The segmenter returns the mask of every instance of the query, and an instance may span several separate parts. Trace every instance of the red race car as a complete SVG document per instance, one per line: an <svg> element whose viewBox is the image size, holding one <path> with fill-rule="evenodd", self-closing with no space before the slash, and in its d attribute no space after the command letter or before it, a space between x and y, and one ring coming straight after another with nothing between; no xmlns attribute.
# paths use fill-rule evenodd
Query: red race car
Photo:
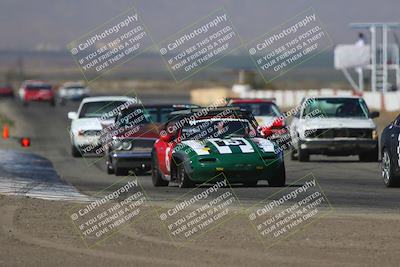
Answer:
<svg viewBox="0 0 400 267"><path fill-rule="evenodd" d="M227 99L227 106L232 106L251 111L258 123L262 127L261 132L263 136L275 142L279 145L285 148L286 144L289 144L290 140L290 134L286 125L284 116L277 105L275 103L275 99L253 99L237 98Z"/></svg>
<svg viewBox="0 0 400 267"><path fill-rule="evenodd" d="M24 106L27 106L29 102L35 101L44 102L49 102L53 107L55 104L55 96L52 85L49 84L41 81L37 81L30 80L23 82L20 89L19 90L19 97Z"/></svg>
<svg viewBox="0 0 400 267"><path fill-rule="evenodd" d="M13 89L11 85L9 84L0 84L0 97L13 97L14 95Z"/></svg>

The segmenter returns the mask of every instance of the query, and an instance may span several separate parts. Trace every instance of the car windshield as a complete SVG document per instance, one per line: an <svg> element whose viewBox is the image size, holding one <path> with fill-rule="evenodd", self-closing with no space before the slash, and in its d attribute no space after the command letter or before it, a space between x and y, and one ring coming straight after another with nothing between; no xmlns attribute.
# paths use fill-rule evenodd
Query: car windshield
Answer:
<svg viewBox="0 0 400 267"><path fill-rule="evenodd" d="M147 118L153 122L160 122L159 115L159 108L152 107L150 108L145 107L145 112L143 113L145 113Z"/></svg>
<svg viewBox="0 0 400 267"><path fill-rule="evenodd" d="M168 121L170 113L177 110L182 110L187 108L182 107L164 106L159 106L153 107L155 106L150 107L144 106L144 112L147 119L148 120L154 123L163 123L167 121ZM128 111L131 112L133 111Z"/></svg>
<svg viewBox="0 0 400 267"><path fill-rule="evenodd" d="M175 108L171 107L165 107L160 110L160 122L164 122L168 121L169 115L172 112L176 110Z"/></svg>
<svg viewBox="0 0 400 267"><path fill-rule="evenodd" d="M79 118L99 118L101 117L106 118L110 118L115 117L118 113L117 111L119 107L125 103L124 101L101 101L97 102L89 102L84 104L81 109L79 116Z"/></svg>
<svg viewBox="0 0 400 267"><path fill-rule="evenodd" d="M269 116L276 117L280 116L280 112L276 105L273 103L268 103L264 102L262 103L236 103L232 104L232 106L236 106L246 110L251 111L254 116Z"/></svg>
<svg viewBox="0 0 400 267"><path fill-rule="evenodd" d="M200 140L212 138L219 138L242 137L248 137L250 132L254 130L248 121L243 119L226 119L212 120L206 119L208 120L200 120L192 121L187 125L182 128L181 137L182 140L194 140L192 139Z"/></svg>
<svg viewBox="0 0 400 267"><path fill-rule="evenodd" d="M400 126L400 115L394 120L393 125L398 126Z"/></svg>
<svg viewBox="0 0 400 267"><path fill-rule="evenodd" d="M172 106L170 107L146 107L145 105L144 109L139 107L135 108L130 108L122 113L122 116L118 119L122 125L128 124L132 124L132 122L136 120L135 124L150 123L150 122L157 123L162 123L168 121L168 116L171 112L175 110Z"/></svg>
<svg viewBox="0 0 400 267"><path fill-rule="evenodd" d="M78 89L86 89L84 88L86 87L82 86L76 85L78 86L71 86L65 87L63 88L69 90Z"/></svg>
<svg viewBox="0 0 400 267"><path fill-rule="evenodd" d="M27 85L26 88L28 90L51 90L51 85L47 84L36 84L34 85Z"/></svg>
<svg viewBox="0 0 400 267"><path fill-rule="evenodd" d="M367 118L369 113L366 105L364 100L356 98L318 98L308 102L303 111L303 117L312 117L316 116L333 117L352 117Z"/></svg>
<svg viewBox="0 0 400 267"><path fill-rule="evenodd" d="M0 88L11 88L11 85L10 84L0 83Z"/></svg>
<svg viewBox="0 0 400 267"><path fill-rule="evenodd" d="M120 115L117 119L118 124L119 122L119 126L124 126L131 127L142 124L147 124L153 121L153 115L148 109L138 108L128 108L130 109L124 111L121 117Z"/></svg>
<svg viewBox="0 0 400 267"><path fill-rule="evenodd" d="M163 123L167 121L168 121L170 113L176 111L199 107L197 105L189 104L191 105L183 104L178 104L168 107L164 107L160 108L160 115L158 123L159 122Z"/></svg>

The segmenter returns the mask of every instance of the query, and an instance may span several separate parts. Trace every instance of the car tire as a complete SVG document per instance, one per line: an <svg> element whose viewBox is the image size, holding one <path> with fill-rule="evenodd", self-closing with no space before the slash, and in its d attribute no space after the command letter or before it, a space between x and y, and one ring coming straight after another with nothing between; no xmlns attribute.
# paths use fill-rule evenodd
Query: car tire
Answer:
<svg viewBox="0 0 400 267"><path fill-rule="evenodd" d="M124 176L129 174L127 173L129 173L127 169L119 168L113 168L114 170L114 174L117 176Z"/></svg>
<svg viewBox="0 0 400 267"><path fill-rule="evenodd" d="M270 187L281 187L285 186L286 182L286 177L285 166L284 162L282 162L275 171L276 175L268 180L268 183Z"/></svg>
<svg viewBox="0 0 400 267"><path fill-rule="evenodd" d="M190 188L194 187L195 184L190 179L185 170L184 166L182 162L180 162L177 167L176 171L178 186L181 188Z"/></svg>
<svg viewBox="0 0 400 267"><path fill-rule="evenodd" d="M71 145L71 155L76 158L81 157L82 155L78 149L75 145Z"/></svg>
<svg viewBox="0 0 400 267"><path fill-rule="evenodd" d="M258 183L257 179L256 181L249 181L242 183L245 185L243 186L250 187L256 187Z"/></svg>
<svg viewBox="0 0 400 267"><path fill-rule="evenodd" d="M163 179L158 167L158 161L156 157L157 156L153 156L152 161L152 166L151 170L152 178L152 182L153 186L157 187L168 186L169 183L170 182Z"/></svg>
<svg viewBox="0 0 400 267"><path fill-rule="evenodd" d="M359 155L359 160L363 162L377 162L379 159L378 153L379 155L378 149L373 149L372 151L360 154Z"/></svg>
<svg viewBox="0 0 400 267"><path fill-rule="evenodd" d="M145 175L152 169L146 168L136 168L134 171L136 175Z"/></svg>
<svg viewBox="0 0 400 267"><path fill-rule="evenodd" d="M310 159L310 154L305 150L300 148L300 146L297 150L298 152L298 156L297 156L299 161L302 162L308 162Z"/></svg>
<svg viewBox="0 0 400 267"><path fill-rule="evenodd" d="M114 168L113 170L112 164L111 164L107 162L106 163L107 174L114 174Z"/></svg>
<svg viewBox="0 0 400 267"><path fill-rule="evenodd" d="M55 101L53 99L51 102L50 100L50 104L53 108L55 105Z"/></svg>
<svg viewBox="0 0 400 267"><path fill-rule="evenodd" d="M383 151L382 155L381 170L381 174L383 179L383 183L384 183L386 187L395 187L400 185L400 177L395 175L394 169L393 168L393 164L389 151L385 148Z"/></svg>
<svg viewBox="0 0 400 267"><path fill-rule="evenodd" d="M291 149L290 156L291 160L298 160L298 156L296 155L297 153L294 147L291 147Z"/></svg>
<svg viewBox="0 0 400 267"><path fill-rule="evenodd" d="M28 102L27 101L23 101L22 104L25 108L26 107L28 106Z"/></svg>

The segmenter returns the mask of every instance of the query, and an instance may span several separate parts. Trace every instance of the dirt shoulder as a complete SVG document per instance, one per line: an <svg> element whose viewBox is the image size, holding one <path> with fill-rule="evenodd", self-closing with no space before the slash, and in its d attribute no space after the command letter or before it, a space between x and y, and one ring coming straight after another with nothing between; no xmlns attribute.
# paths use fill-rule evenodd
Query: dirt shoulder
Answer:
<svg viewBox="0 0 400 267"><path fill-rule="evenodd" d="M67 211L76 204L69 202L58 202L24 198L0 196L1 227L0 236L0 266L115 266L163 266L167 265L182 266L264 266L268 265L277 266L377 266L395 266L400 260L397 247L400 234L400 215L382 214L367 215L363 214L352 214L336 211L300 231L288 238L267 249L259 243L255 231L244 216L237 216L193 242L189 242L182 247L176 247L171 241L156 214L150 212L145 219L137 220L112 237L91 248L87 248L80 238L69 217Z"/></svg>

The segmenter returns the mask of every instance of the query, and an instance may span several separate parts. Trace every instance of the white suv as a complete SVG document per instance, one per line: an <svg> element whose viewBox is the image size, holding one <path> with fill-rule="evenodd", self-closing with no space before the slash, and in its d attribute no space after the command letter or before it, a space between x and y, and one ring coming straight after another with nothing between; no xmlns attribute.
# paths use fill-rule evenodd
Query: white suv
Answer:
<svg viewBox="0 0 400 267"><path fill-rule="evenodd" d="M293 141L291 158L301 161L309 161L310 154L321 154L331 156L343 156L358 155L361 161L378 161L378 137L375 123L372 119L379 116L379 112L370 112L364 100L359 97L327 97L319 96L317 97L310 97L303 99L299 109L291 123L290 128L291 137Z"/></svg>

